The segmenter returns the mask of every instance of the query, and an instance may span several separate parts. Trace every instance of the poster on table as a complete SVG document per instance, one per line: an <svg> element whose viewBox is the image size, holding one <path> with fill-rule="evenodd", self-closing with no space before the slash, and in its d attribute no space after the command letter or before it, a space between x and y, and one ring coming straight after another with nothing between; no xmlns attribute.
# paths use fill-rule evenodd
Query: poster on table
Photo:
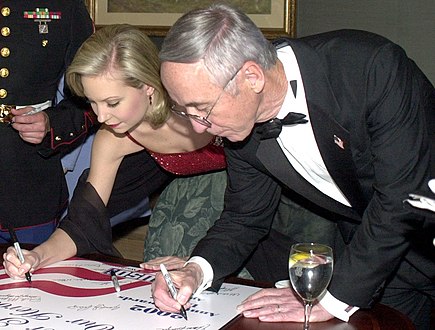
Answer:
<svg viewBox="0 0 435 330"><path fill-rule="evenodd" d="M191 299L191 306L187 311L187 321L178 313L163 312L156 308L151 297L151 285L156 273L137 268L109 264L85 259L72 258L33 272L31 284L24 280L12 280L5 273L4 269L0 269L0 329L27 330L108 330L117 329L121 330L152 329L160 330L179 329L219 329L231 320L237 315L236 306L247 297L258 290L258 288L231 284L224 284L218 294L207 291ZM121 288L121 292L116 293L110 274L111 270L115 271Z"/></svg>

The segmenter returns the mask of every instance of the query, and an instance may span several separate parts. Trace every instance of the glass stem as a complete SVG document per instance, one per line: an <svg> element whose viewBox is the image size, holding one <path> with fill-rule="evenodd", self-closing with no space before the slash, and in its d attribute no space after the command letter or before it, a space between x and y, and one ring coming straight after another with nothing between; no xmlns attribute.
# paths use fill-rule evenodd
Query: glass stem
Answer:
<svg viewBox="0 0 435 330"><path fill-rule="evenodd" d="M304 330L308 330L309 328L309 321L312 308L312 301L305 301L304 304Z"/></svg>

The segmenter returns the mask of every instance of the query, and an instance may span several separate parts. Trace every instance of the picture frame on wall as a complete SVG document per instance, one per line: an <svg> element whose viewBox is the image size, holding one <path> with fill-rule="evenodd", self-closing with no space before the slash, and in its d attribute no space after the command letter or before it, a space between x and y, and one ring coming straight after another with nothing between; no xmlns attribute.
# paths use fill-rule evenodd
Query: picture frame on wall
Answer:
<svg viewBox="0 0 435 330"><path fill-rule="evenodd" d="M165 36L172 24L184 13L192 9L199 7L203 7L213 2L212 0L85 0L91 16L95 23L97 29L105 25L127 23L138 26L146 33L150 36L156 36L161 37ZM262 31L267 38L275 38L279 36L285 36L296 37L296 0L252 0L248 1L234 0L228 0L224 2L239 7L247 14Z"/></svg>

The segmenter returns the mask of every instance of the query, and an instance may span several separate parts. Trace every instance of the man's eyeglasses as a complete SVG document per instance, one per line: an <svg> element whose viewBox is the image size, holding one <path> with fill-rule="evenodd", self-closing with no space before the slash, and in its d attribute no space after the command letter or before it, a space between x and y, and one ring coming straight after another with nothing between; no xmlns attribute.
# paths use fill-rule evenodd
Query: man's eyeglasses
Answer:
<svg viewBox="0 0 435 330"><path fill-rule="evenodd" d="M208 119L212 111L222 96L226 89L230 83L237 75L240 70L239 68L228 81L225 85L215 101L210 108L207 113L206 116L202 116L190 114L186 112L186 108L183 106L179 105L175 103L171 106L171 111L175 114L183 118L187 119L191 119L195 121L200 124L209 128L213 125L212 124Z"/></svg>

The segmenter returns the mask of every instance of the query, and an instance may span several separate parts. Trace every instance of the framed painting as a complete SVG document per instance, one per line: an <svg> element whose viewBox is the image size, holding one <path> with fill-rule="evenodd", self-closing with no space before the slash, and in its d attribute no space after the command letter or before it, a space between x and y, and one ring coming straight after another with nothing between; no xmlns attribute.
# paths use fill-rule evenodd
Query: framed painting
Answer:
<svg viewBox="0 0 435 330"><path fill-rule="evenodd" d="M97 28L106 25L123 23L127 23L139 26L143 30L150 36L165 36L167 32L174 22L184 13L192 9L199 7L203 7L213 2L212 0L86 0L87 5L91 16L94 21ZM252 19L268 38L274 38L278 36L285 36L296 37L296 0L252 0L248 1L238 0L225 0L226 3L239 7Z"/></svg>

